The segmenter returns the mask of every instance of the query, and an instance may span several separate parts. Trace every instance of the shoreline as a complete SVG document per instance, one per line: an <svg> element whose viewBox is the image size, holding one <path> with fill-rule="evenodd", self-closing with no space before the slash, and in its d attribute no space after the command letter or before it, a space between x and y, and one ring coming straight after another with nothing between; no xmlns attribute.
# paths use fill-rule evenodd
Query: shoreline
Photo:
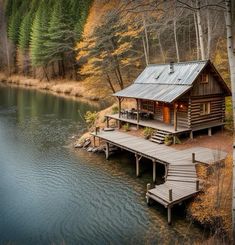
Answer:
<svg viewBox="0 0 235 245"><path fill-rule="evenodd" d="M77 101L81 101L81 100L98 103L102 101L108 104L108 105L112 104L113 99L112 99L111 95L103 94L95 94L95 92L88 88L85 83L80 81L62 80L51 80L50 82L44 81L40 81L39 79L29 78L24 76L14 75L8 77L4 74L0 72L0 83L12 87L16 87L20 88L37 90L37 91L50 93L50 94L64 98L71 99Z"/></svg>

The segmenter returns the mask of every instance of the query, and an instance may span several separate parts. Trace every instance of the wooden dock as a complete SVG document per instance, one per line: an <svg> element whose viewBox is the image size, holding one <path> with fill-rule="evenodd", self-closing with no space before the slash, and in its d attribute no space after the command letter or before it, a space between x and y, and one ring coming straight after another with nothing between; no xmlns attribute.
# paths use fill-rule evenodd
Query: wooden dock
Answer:
<svg viewBox="0 0 235 245"><path fill-rule="evenodd" d="M171 209L174 205L183 201L197 194L200 190L199 182L197 176L195 167L196 163L200 163L211 164L217 161L223 161L226 157L227 153L202 147L195 147L183 150L178 150L168 146L157 144L143 138L115 130L116 131L102 131L91 134L105 141L106 145L105 155L107 160L109 157L110 144L126 150L135 154L136 160L136 176L140 176L140 161L142 157L152 160L153 168L153 183L156 179L156 162L164 164L165 168L165 184L157 185L151 189L148 183L146 197L148 204L150 199L152 199L163 205L168 209L168 223L171 223Z"/></svg>

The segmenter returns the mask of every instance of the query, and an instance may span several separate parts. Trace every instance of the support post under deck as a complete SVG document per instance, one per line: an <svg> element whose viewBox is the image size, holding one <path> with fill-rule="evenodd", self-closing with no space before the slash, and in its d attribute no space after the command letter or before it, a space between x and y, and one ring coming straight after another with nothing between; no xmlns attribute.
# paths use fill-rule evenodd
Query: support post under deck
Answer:
<svg viewBox="0 0 235 245"><path fill-rule="evenodd" d="M137 154L135 154L136 160L136 176L139 177L140 175L140 171L139 160L140 160Z"/></svg>
<svg viewBox="0 0 235 245"><path fill-rule="evenodd" d="M167 207L167 211L168 221L169 226L170 225L172 220L171 219L171 207Z"/></svg>
<svg viewBox="0 0 235 245"><path fill-rule="evenodd" d="M153 160L153 182L157 181L156 180L156 162L157 161Z"/></svg>
<svg viewBox="0 0 235 245"><path fill-rule="evenodd" d="M110 146L108 142L106 142L106 146L105 151L106 158L108 161L109 157L109 148Z"/></svg>
<svg viewBox="0 0 235 245"><path fill-rule="evenodd" d="M212 129L210 128L208 128L208 136L212 136Z"/></svg>

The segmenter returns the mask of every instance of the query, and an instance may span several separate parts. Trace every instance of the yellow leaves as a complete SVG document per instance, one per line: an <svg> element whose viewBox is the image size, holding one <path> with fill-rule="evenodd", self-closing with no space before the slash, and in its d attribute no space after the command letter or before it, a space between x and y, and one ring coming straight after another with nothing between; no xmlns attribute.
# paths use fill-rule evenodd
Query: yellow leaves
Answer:
<svg viewBox="0 0 235 245"><path fill-rule="evenodd" d="M126 42L122 44L111 54L116 55L121 55L129 50L132 46L130 42Z"/></svg>
<svg viewBox="0 0 235 245"><path fill-rule="evenodd" d="M207 166L199 165L197 168L197 173L200 179L203 180L204 185L203 192L198 195L194 202L190 204L189 210L193 218L199 221L203 224L218 225L220 224L214 222L219 219L221 223L221 228L228 232L231 227L231 212L232 190L232 156L228 156L225 162L224 167L222 166L218 167L214 166L209 166L210 170L211 171L207 171ZM208 172L212 172L209 175Z"/></svg>

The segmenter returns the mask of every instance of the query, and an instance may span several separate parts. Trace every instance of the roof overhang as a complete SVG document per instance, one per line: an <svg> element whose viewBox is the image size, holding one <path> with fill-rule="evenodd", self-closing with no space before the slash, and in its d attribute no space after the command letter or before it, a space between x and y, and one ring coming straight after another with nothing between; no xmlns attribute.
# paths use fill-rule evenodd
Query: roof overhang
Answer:
<svg viewBox="0 0 235 245"><path fill-rule="evenodd" d="M148 84L134 83L128 87L114 94L113 95L117 97L129 98L133 98L150 100L163 102L167 103L171 103L173 102L181 96L191 89L191 86L185 85L180 85L174 86L176 85L162 84Z"/></svg>

